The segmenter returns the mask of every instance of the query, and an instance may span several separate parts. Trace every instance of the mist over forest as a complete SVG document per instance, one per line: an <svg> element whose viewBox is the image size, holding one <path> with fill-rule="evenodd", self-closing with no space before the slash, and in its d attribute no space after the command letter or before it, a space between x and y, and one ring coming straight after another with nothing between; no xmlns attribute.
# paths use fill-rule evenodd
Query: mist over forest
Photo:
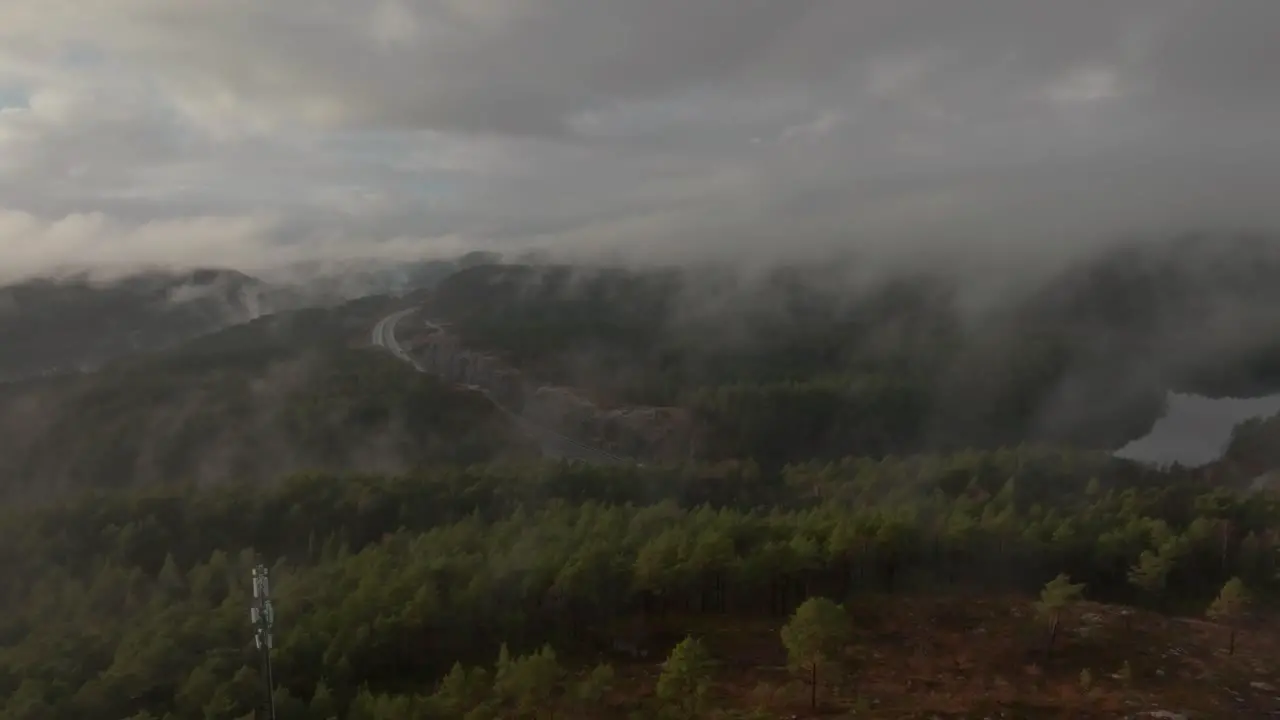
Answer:
<svg viewBox="0 0 1280 720"><path fill-rule="evenodd" d="M941 0L504 0L0 2L0 720L670 720L1056 718L1255 718L1280 714L1280 206L1279 2Z"/></svg>
<svg viewBox="0 0 1280 720"><path fill-rule="evenodd" d="M272 696L282 715L300 720L495 717L552 712L586 718L693 707L722 714L862 704L848 683L876 675L885 707L921 706L901 682L917 661L888 656L872 669L824 659L832 684L805 685L786 670L768 670L749 693L736 669L704 658L748 657L761 668L784 666L739 643L799 653L796 632L821 632L871 650L875 639L845 639L844 617L886 628L911 613L958 612L999 637L1025 636L1035 607L1077 607L1087 591L1089 633L1050 640L1049 683L1001 692L999 703L1036 702L1081 671L1075 652L1129 668L1141 678L1080 697L1102 708L1171 698L1157 670L1189 682L1190 667L1145 659L1143 645L1165 643L1169 619L1210 611L1231 632L1247 621L1234 597L1275 597L1277 408L1264 398L1280 390L1280 245L1266 236L1199 235L1109 248L1047 273L991 282L931 262L886 267L847 253L821 261L629 263L475 253L435 265L385 271L361 298L359 280L264 279L230 270L158 271L110 278L66 277L11 285L3 330L33 352L6 356L13 367L42 370L0 385L0 538L9 567L0 637L1 717L241 717L266 701L243 620L249 568L269 562L282 618ZM1269 626L1249 615L1253 636L1224 660L1209 635L1187 652L1247 687ZM606 465L553 457L528 423L620 460ZM1201 689L1195 707L1264 703ZM467 375L430 362L442 347L476 367ZM669 688L684 676L708 688L690 697ZM507 377L501 404L477 389ZM932 625L915 643L942 643L948 631ZM977 672L1008 673L999 651ZM667 656L654 686L646 656ZM378 333L390 318L400 357Z"/></svg>

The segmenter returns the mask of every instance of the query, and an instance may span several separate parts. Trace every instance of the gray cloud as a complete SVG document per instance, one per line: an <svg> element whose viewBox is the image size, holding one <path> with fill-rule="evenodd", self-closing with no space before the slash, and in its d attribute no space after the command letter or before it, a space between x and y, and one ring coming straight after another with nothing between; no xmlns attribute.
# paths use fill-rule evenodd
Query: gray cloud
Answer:
<svg viewBox="0 0 1280 720"><path fill-rule="evenodd" d="M425 253L475 242L654 257L791 254L853 248L893 257L958 257L987 267L1050 263L1116 235L1212 227L1275 229L1280 221L1274 190L1280 177L1280 95L1270 69L1280 65L1280 5L1270 0L1078 0L984 0L962 3L910 0L386 0L375 1L106 0L88 6L74 0L0 0L0 103L29 98L0 116L0 274L20 274L71 261L207 261L267 264L294 257ZM224 242L209 217L228 224ZM102 223L68 222L96 212Z"/></svg>

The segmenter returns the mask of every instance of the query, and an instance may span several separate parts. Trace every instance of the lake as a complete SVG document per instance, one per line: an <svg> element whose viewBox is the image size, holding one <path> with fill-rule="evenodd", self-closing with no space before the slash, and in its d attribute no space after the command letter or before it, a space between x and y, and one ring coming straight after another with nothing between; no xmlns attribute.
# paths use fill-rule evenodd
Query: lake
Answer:
<svg viewBox="0 0 1280 720"><path fill-rule="evenodd" d="M1220 458L1228 446L1232 432L1237 425L1250 419L1267 417L1280 413L1280 394L1251 398L1210 398L1197 395L1170 392L1167 396L1166 414L1156 422L1148 434L1129 443L1115 452L1118 457L1161 466L1176 463L1189 467L1204 465Z"/></svg>

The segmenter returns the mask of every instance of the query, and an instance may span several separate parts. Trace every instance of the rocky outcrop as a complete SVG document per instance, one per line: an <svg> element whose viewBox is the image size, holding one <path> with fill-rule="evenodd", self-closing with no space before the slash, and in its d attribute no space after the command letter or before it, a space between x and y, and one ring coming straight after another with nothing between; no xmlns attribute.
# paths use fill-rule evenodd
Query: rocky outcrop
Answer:
<svg viewBox="0 0 1280 720"><path fill-rule="evenodd" d="M631 406L602 409L576 389L538 384L494 355L465 348L445 325L430 325L407 333L408 338L402 344L422 368L450 382L476 386L486 391L500 404L536 424L614 454L660 461L674 461L689 458L694 452L695 425L691 414L683 408Z"/></svg>
<svg viewBox="0 0 1280 720"><path fill-rule="evenodd" d="M526 401L525 414L530 420L548 427L561 428L564 433L581 439L612 453L629 456L655 457L670 460L682 459L691 456L694 427L691 414L682 408L633 406L610 409L602 409L570 387L542 386L531 393Z"/></svg>
<svg viewBox="0 0 1280 720"><path fill-rule="evenodd" d="M627 407L603 412L598 416L601 424L599 430L602 437L611 439L613 451L624 454L634 454L644 452L663 459L674 460L689 458L695 454L697 433L692 413L682 408L662 407Z"/></svg>

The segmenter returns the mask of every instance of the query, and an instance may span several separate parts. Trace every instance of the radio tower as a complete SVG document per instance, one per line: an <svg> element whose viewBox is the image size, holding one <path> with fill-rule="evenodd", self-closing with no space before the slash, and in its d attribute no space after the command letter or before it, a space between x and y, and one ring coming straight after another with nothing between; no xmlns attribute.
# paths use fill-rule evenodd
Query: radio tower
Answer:
<svg viewBox="0 0 1280 720"><path fill-rule="evenodd" d="M273 645L274 612L271 600L267 568L261 564L253 569L253 598L250 610L250 616L255 632L255 645L262 657L264 675L270 720L276 720L273 692L274 685L271 661L271 652Z"/></svg>

